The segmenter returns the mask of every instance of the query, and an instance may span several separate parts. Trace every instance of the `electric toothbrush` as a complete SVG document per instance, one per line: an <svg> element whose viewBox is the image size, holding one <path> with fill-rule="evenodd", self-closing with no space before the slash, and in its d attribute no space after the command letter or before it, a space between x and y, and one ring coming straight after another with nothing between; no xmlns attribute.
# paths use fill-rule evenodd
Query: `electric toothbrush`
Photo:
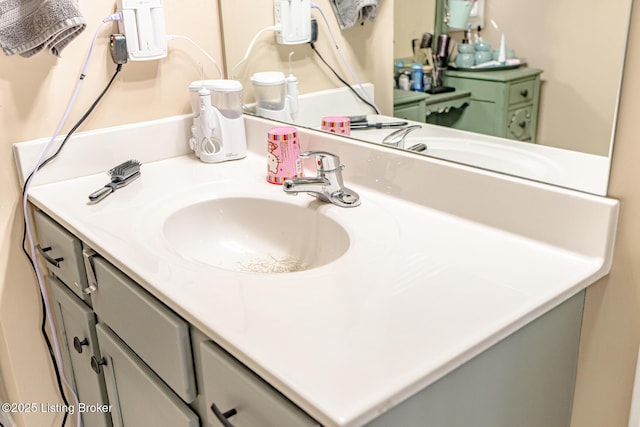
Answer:
<svg viewBox="0 0 640 427"><path fill-rule="evenodd" d="M504 32L501 31L496 23L492 18L491 20L490 20L493 26L496 30L501 32L501 36L498 57L498 61L499 65L503 66L506 65L506 52L505 37Z"/></svg>
<svg viewBox="0 0 640 427"><path fill-rule="evenodd" d="M297 77L292 74L292 68L291 59L294 53L292 50L289 55L289 75L286 79L287 93L287 97L291 119L295 121L299 109L298 96L298 82Z"/></svg>

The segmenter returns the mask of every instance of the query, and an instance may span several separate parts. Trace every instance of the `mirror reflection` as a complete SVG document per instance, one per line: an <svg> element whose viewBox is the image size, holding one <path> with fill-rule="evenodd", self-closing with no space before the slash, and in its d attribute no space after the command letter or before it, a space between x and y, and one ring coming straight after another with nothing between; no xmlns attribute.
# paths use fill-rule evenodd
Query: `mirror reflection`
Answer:
<svg viewBox="0 0 640 427"><path fill-rule="evenodd" d="M221 0L227 74L244 83L246 104L256 103L250 76L260 72L277 72L296 77L300 99L296 117L279 118L284 121L320 129L322 116L331 115L365 115L369 123L399 121L423 123L423 128L408 134L398 147L407 149L423 143L428 148L420 153L605 195L630 12L631 0L585 5L574 0L561 0L552 4L517 0L482 0L482 15L468 21L481 26L480 34L474 26L469 34L460 28L449 28L449 0L424 0L384 1L378 6L376 21L340 31L328 0L317 1L327 22L316 9L311 15L318 20L319 38L313 50L307 45L278 45L271 34L256 38L247 60L238 66L254 36L273 23L273 5L269 2L248 12L237 2ZM403 60L408 72L415 59L423 64L423 73L429 74L440 31L450 36L442 86L453 87L453 92L428 94L423 86L420 91L397 88L398 60ZM492 61L504 39L504 54L522 61L518 66L507 69L480 70L456 66L456 55L464 43L477 47L478 37L488 45ZM329 64L362 94L369 94L382 117L348 92L322 60ZM351 137L378 143L394 129L351 130ZM531 174L528 166L541 160L551 152L551 172ZM431 50L414 49L413 39L420 40L425 33L434 34ZM521 158L530 157L528 162L515 161L512 155L493 155L497 145ZM607 30L594 35L589 29L594 25ZM332 37L342 49L335 52ZM588 178L599 182L581 185ZM591 167L599 170L588 177ZM365 84L357 84L358 76Z"/></svg>

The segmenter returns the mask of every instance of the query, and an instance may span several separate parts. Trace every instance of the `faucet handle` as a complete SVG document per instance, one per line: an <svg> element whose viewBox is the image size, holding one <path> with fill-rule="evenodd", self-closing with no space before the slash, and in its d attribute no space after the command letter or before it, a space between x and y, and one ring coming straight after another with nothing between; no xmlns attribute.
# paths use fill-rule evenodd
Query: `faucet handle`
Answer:
<svg viewBox="0 0 640 427"><path fill-rule="evenodd" d="M340 164L340 160L339 156L333 154L328 152L322 151L306 151L299 154L299 158L308 158L315 155L316 157L316 165L317 171L328 172L340 170L344 167Z"/></svg>

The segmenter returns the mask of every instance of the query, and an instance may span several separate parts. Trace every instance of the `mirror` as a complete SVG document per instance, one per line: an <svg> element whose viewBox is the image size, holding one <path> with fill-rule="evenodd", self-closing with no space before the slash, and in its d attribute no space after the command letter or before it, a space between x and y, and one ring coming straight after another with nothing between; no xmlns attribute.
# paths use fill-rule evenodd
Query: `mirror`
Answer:
<svg viewBox="0 0 640 427"><path fill-rule="evenodd" d="M484 0L484 25L481 37L497 48L502 34L489 23L492 18L505 36L507 47L514 49L517 57L526 59L525 69L541 69L534 143L486 136L486 129L463 128L464 134L449 127L425 125L420 132L425 135L441 137L443 141L470 137L468 132L477 132L472 138L485 145L480 151L475 147L460 157L441 155L427 149L424 154L598 194L606 194L608 175L632 0L611 3L597 2L586 6L576 0L561 0L553 3L516 0ZM392 117L399 109L394 109L393 70L391 65L395 59L411 56L411 39L433 31L439 8L444 8L444 0L401 0L380 2L375 22L340 31L328 0L318 0L345 59L363 81L373 83L376 103L384 116ZM273 24L273 2L247 9L239 2L220 0L227 75L241 80L245 88L245 102L253 102L250 76L257 71L291 71L298 77L300 94L307 94L343 87L307 45L293 46L276 45L272 33L257 38L248 60L231 72L242 58L253 37L261 30ZM485 162L487 145L498 142L522 157L531 149L533 158L550 155L553 159L554 175L563 179L531 174L526 170L536 168L524 165L520 174L517 164L510 161L510 168L503 168L492 158ZM354 80L334 49L323 19L316 9L311 15L319 21L320 36L316 46L330 64L350 82ZM351 137L364 140L376 139L371 131L352 131ZM515 129L529 117L525 111L515 118ZM473 109L461 102L457 105L470 117ZM461 41L462 31L450 31L453 40ZM406 139L419 139L418 133L411 133ZM449 126L448 120L429 120ZM493 71L482 71L475 74L489 76ZM456 93L463 94L465 88L456 88ZM594 35L593 28L605 29ZM319 129L320 115L314 121ZM492 121L484 117L480 123Z"/></svg>

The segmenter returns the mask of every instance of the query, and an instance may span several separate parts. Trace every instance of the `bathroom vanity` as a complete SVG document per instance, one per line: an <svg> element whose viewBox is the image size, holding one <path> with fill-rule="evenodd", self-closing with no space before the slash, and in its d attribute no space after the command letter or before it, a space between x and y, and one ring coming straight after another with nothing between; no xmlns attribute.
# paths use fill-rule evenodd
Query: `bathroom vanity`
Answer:
<svg viewBox="0 0 640 427"><path fill-rule="evenodd" d="M540 76L543 70L532 68L521 68L507 70L471 71L447 70L445 85L457 89L453 92L435 95L394 89L394 116L414 121L446 126L462 130L527 142L535 142L538 111L539 106Z"/></svg>
<svg viewBox="0 0 640 427"><path fill-rule="evenodd" d="M64 364L83 402L110 404L108 414L86 422L92 425L220 426L420 426L566 426L570 417L585 288L609 271L618 207L616 201L426 158L310 130L299 130L302 149L331 151L341 157L345 184L359 192L363 205L350 209L320 202L306 195L290 196L265 180L266 133L274 122L247 116L248 153L245 159L213 165L200 162L175 140L189 135L189 116L80 134L59 162L44 170L29 194L44 262L51 274L47 281L57 314L58 330L65 344ZM102 184L112 164L133 156L140 157L142 178L98 204L87 205L87 195ZM39 142L27 142L14 147L19 169L27 172ZM82 150L97 149L106 141L113 143L108 155L78 164ZM277 274L265 274L265 258L294 258ZM145 140L165 144L164 154L144 149ZM261 249L259 253L234 252L234 245Z"/></svg>
<svg viewBox="0 0 640 427"><path fill-rule="evenodd" d="M457 129L464 130L521 141L535 142L537 121L539 105L540 77L542 70L534 68L520 68L511 70L483 71L470 71L448 70L446 74L446 84L462 91L468 91L472 94L469 106L452 126Z"/></svg>

